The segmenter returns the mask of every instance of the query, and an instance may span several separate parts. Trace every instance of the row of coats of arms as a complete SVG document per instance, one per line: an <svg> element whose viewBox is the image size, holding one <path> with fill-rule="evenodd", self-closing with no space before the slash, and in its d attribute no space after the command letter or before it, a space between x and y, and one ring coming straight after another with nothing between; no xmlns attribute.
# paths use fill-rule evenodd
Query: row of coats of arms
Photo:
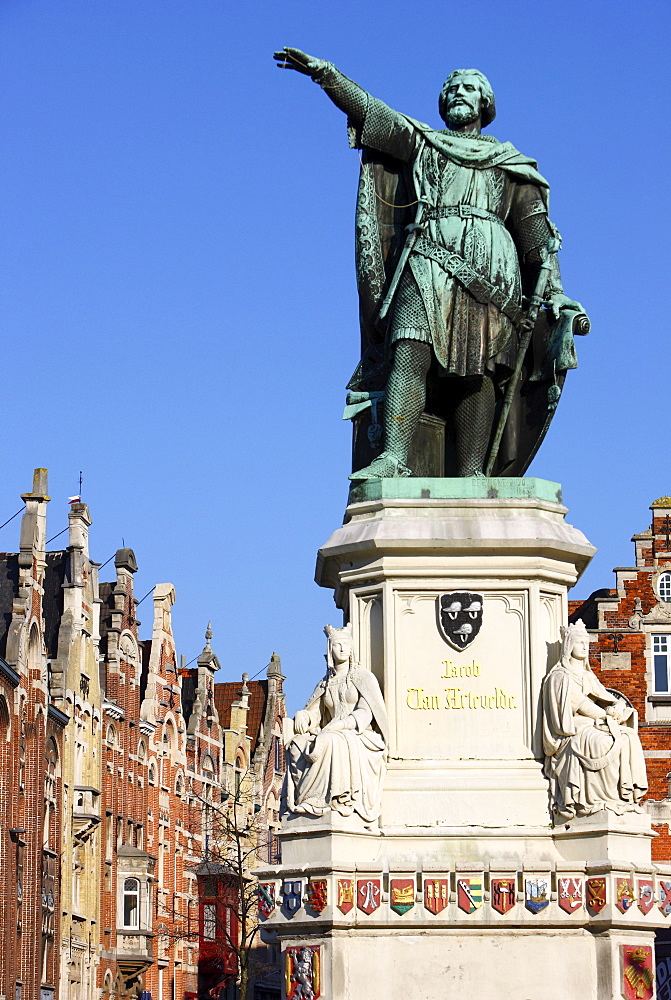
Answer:
<svg viewBox="0 0 671 1000"><path fill-rule="evenodd" d="M588 915L597 915L610 903L623 914L637 909L647 916L656 906L664 917L671 917L671 878L606 875L592 877L557 875L525 877L519 874L502 877L486 876L463 876L454 873L443 877L422 876L420 881L417 876L390 878L385 892L386 877L336 878L333 883L334 897L331 896L330 880L325 878L288 878L278 882L260 882L257 889L259 916L265 920L277 912L290 919L303 907L308 914L318 916L331 904L345 915L355 910L369 916L386 902L398 915L405 915L417 905L437 916L452 903L467 916L487 905L502 915L519 906L537 915L555 902L567 915L583 911Z"/></svg>

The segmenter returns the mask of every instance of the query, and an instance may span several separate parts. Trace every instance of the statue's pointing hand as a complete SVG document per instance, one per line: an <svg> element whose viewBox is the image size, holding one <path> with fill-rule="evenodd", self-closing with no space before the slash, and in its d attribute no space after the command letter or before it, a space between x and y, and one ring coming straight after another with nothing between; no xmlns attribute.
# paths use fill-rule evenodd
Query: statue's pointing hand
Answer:
<svg viewBox="0 0 671 1000"><path fill-rule="evenodd" d="M274 53L274 55L278 68L291 69L301 73L312 77L327 65L327 61L313 57L296 48L286 47Z"/></svg>

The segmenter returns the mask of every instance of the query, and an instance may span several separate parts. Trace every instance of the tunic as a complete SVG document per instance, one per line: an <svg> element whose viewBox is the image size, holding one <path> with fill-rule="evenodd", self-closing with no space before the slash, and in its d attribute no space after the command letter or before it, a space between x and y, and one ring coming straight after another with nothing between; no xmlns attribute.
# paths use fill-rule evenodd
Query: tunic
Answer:
<svg viewBox="0 0 671 1000"><path fill-rule="evenodd" d="M415 196L423 205L421 221L426 227L423 235L434 245L459 254L476 273L498 288L513 304L520 305L523 290L519 251L515 241L520 223L533 214L542 217L548 236L551 232L546 220L547 186L532 160L522 156L510 143L502 143L490 136L465 135L449 130L437 131L396 112L370 97L363 125L355 130L353 143L411 165ZM503 366L506 373L514 367L518 341L512 321L491 302L480 302L438 263L420 252L413 252L397 290L390 325L390 341L406 338L429 342L445 375L474 375ZM364 217L376 208L360 203L357 229L371 221Z"/></svg>

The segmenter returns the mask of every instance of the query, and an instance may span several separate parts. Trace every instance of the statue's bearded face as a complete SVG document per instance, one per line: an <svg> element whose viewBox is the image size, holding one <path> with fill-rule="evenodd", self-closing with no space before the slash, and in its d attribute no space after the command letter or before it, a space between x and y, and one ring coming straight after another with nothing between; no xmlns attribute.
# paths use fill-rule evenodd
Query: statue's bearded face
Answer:
<svg viewBox="0 0 671 1000"><path fill-rule="evenodd" d="M450 127L472 123L480 117L482 96L481 86L477 77L467 74L453 76L445 92L446 98L445 108L446 114L446 124Z"/></svg>

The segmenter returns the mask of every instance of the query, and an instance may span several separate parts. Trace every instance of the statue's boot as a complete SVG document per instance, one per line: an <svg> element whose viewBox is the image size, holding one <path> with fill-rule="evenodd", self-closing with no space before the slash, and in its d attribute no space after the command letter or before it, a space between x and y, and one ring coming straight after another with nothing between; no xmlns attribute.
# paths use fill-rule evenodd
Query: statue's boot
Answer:
<svg viewBox="0 0 671 1000"><path fill-rule="evenodd" d="M457 476L462 477L471 477L484 478L484 466L492 430L495 411L495 392L493 380L487 375L481 376L470 376L463 379L462 396L455 408L454 417L457 457Z"/></svg>
<svg viewBox="0 0 671 1000"><path fill-rule="evenodd" d="M360 480L384 478L405 477L409 477L413 475L413 471L409 468L394 455L389 452L385 451L368 466L363 469L353 472L348 478L352 480Z"/></svg>

